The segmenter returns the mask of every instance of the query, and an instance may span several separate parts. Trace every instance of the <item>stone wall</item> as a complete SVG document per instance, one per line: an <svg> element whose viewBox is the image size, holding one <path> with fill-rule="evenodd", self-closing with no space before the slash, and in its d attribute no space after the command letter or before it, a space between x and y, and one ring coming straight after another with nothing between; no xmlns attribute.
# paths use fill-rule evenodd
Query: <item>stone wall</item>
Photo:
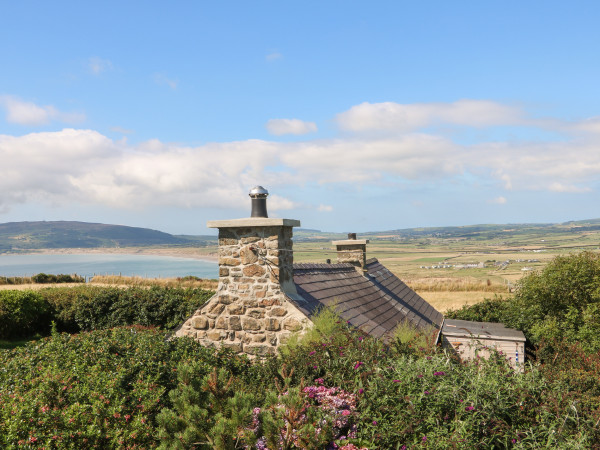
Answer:
<svg viewBox="0 0 600 450"><path fill-rule="evenodd" d="M287 295L296 295L293 277L292 226L219 226L219 285L215 295L177 330L176 336L190 336L208 346L218 346L230 348L236 352L262 356L275 352L277 347L287 339L291 333L301 331L310 323L307 317L291 303Z"/></svg>
<svg viewBox="0 0 600 450"><path fill-rule="evenodd" d="M366 270L366 244L370 241L366 240L359 240L347 239L349 240L337 241L331 242L336 246L337 256L337 263L349 263L354 265L361 270Z"/></svg>

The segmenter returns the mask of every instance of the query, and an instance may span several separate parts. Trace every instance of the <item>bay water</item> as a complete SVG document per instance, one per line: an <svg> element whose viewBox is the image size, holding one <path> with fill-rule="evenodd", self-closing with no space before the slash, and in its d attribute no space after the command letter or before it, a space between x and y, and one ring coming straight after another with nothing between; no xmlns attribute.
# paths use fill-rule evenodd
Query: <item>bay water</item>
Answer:
<svg viewBox="0 0 600 450"><path fill-rule="evenodd" d="M11 254L9 255L0 255L0 276L12 277L17 276L31 276L39 273L54 274L76 274L87 278L97 275L110 275L137 276L150 278L183 277L189 275L211 279L218 278L218 267L217 262L178 257L145 255L111 254L31 254L19 255Z"/></svg>

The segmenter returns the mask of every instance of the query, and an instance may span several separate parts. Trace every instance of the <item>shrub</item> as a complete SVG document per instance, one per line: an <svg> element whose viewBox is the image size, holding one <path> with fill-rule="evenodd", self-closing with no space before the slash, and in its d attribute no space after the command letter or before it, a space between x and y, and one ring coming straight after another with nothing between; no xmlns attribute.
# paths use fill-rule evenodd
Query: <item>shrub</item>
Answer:
<svg viewBox="0 0 600 450"><path fill-rule="evenodd" d="M124 448L128 446L151 447L156 445L154 420L161 408L168 403L167 392L175 386L177 365L181 362L205 358L212 363L216 362L212 352L188 339L166 340L164 332L134 328L120 328L76 335L56 334L28 346L11 351L0 352L0 448L9 448L35 444L49 448Z"/></svg>
<svg viewBox="0 0 600 450"><path fill-rule="evenodd" d="M2 290L0 293L0 338L5 339L9 339L26 336L37 333L44 333L49 330L50 320L50 310L47 304L39 293L29 290L22 291Z"/></svg>
<svg viewBox="0 0 600 450"><path fill-rule="evenodd" d="M61 283L82 283L86 281L83 277L76 275L70 275L60 274L56 275L52 274L39 273L31 277L31 282L40 284Z"/></svg>
<svg viewBox="0 0 600 450"><path fill-rule="evenodd" d="M503 299L501 296L496 296L492 299L486 299L482 302L470 306L466 305L458 310L447 311L444 315L448 318L475 321L501 323L507 319L507 309L511 306L511 301Z"/></svg>

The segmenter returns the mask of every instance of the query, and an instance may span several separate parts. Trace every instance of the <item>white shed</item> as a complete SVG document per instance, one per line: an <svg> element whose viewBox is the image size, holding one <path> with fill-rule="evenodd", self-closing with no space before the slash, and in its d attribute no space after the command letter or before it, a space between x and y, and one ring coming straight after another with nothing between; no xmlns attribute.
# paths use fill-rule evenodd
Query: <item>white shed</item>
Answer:
<svg viewBox="0 0 600 450"><path fill-rule="evenodd" d="M507 328L500 323L477 322L452 319L445 319L442 329L442 344L444 348L452 349L463 359L469 360L478 357L489 357L491 348L495 348L506 356L513 367L517 370L521 370L525 359L525 336L521 331Z"/></svg>

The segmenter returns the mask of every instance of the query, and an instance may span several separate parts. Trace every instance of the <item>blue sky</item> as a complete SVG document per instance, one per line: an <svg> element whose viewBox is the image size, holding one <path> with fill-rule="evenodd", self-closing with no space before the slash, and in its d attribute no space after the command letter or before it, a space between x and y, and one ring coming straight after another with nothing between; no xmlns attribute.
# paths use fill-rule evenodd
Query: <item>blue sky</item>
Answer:
<svg viewBox="0 0 600 450"><path fill-rule="evenodd" d="M269 215L300 219L303 227L332 231L370 231L402 228L489 223L556 222L600 217L600 50L600 2L517 1L231 2L48 2L19 1L0 4L0 222L31 220L76 220L149 227L177 234L205 234L205 221L249 216L248 189L260 183L270 191Z"/></svg>

